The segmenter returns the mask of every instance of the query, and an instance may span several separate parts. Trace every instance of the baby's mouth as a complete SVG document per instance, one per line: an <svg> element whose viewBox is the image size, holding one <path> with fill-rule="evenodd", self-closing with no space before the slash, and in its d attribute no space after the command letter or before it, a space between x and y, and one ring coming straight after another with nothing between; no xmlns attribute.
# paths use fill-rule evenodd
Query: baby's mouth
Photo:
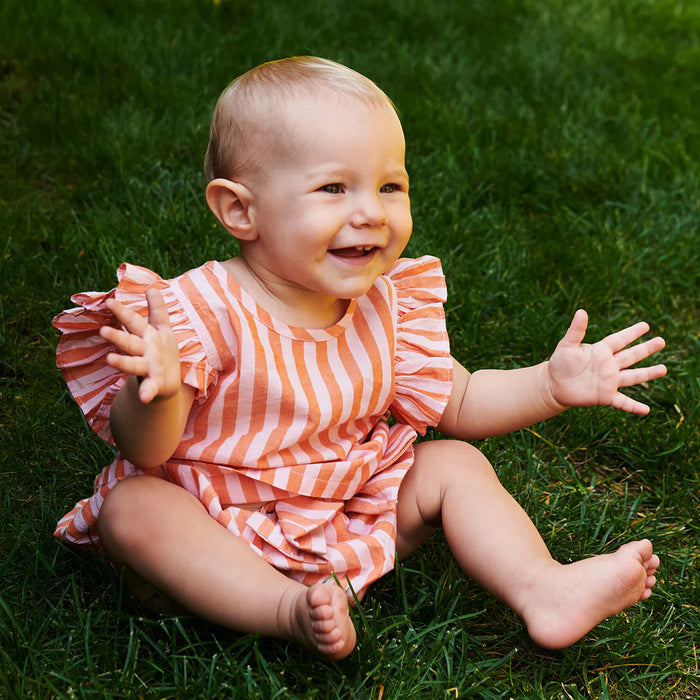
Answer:
<svg viewBox="0 0 700 700"><path fill-rule="evenodd" d="M358 258L370 255L377 248L374 246L354 246L352 247L339 248L329 251L334 255L343 258Z"/></svg>

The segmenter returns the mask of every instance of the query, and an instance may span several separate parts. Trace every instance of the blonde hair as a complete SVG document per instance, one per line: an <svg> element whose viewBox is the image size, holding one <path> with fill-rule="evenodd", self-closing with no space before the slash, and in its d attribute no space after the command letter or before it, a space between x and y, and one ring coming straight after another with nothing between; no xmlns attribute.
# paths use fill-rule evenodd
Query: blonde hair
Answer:
<svg viewBox="0 0 700 700"><path fill-rule="evenodd" d="M207 183L218 177L232 179L260 160L256 156L256 146L260 146L259 139L275 122L275 116L284 105L285 100L301 97L316 97L326 91L351 97L372 106L394 106L386 95L374 82L350 68L326 59L310 56L299 56L268 62L254 68L235 79L221 94L214 110L210 131L210 138L204 164L204 170Z"/></svg>

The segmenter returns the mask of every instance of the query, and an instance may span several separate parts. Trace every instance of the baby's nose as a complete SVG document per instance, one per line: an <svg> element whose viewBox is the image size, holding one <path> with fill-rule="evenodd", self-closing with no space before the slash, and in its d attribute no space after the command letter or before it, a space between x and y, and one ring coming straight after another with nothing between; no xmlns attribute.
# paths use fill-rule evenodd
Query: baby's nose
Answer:
<svg viewBox="0 0 700 700"><path fill-rule="evenodd" d="M356 227L377 226L386 222L386 213L383 205L378 196L374 195L359 196L352 215L351 224Z"/></svg>

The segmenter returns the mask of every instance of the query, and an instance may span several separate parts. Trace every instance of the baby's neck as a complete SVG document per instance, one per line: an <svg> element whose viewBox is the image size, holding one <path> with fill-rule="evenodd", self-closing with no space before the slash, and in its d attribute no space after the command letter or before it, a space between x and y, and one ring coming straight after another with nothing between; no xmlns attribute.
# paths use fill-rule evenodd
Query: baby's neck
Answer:
<svg viewBox="0 0 700 700"><path fill-rule="evenodd" d="M296 295L294 303L288 303L258 276L254 272L246 262L244 258L239 256L220 263L226 271L255 301L262 308L277 320L294 327L310 329L320 329L327 328L336 324L344 317L350 304L349 300L328 298L322 305L317 297L305 300L302 295Z"/></svg>

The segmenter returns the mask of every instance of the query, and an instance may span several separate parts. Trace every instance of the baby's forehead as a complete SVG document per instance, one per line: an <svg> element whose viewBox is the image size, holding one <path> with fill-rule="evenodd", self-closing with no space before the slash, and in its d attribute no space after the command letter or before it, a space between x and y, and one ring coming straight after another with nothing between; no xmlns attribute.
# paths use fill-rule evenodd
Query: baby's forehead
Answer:
<svg viewBox="0 0 700 700"><path fill-rule="evenodd" d="M314 92L302 92L295 94L281 94L270 98L264 108L258 112L258 124L269 134L284 134L297 128L304 129L327 118L331 118L341 112L346 115L364 115L379 111L389 111L396 116L397 123L400 124L395 108L387 98L365 99L354 94L322 88Z"/></svg>
<svg viewBox="0 0 700 700"><path fill-rule="evenodd" d="M233 156L239 164L229 177L256 178L285 163L297 164L304 155L304 149L310 148L318 155L327 146L326 137L344 130L343 124L363 124L365 128L362 134L374 133L373 126L387 123L387 119L375 119L372 114L378 111L391 115L399 139L403 140L403 131L394 106L384 94L369 97L322 87L315 89L293 90L289 89L260 91L257 95L248 94L238 105L237 138L231 141L229 163Z"/></svg>

